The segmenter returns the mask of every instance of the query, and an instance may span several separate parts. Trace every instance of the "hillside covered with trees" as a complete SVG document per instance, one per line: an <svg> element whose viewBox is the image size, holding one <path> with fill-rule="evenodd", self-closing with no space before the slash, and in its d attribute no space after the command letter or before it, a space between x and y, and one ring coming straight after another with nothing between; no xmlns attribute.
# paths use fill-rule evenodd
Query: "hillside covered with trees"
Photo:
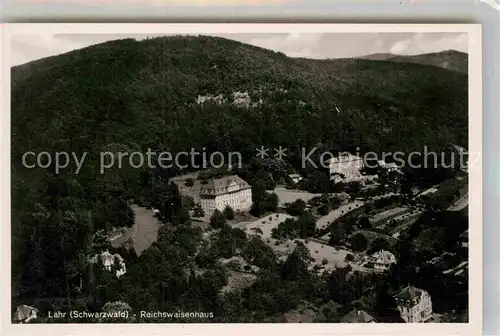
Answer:
<svg viewBox="0 0 500 336"><path fill-rule="evenodd" d="M298 158L302 148L310 149L316 146L328 151L393 152L422 151L424 146L437 151L454 142L467 148L468 105L467 74L427 65L357 59L317 60L290 58L283 54L226 39L204 36L174 36L137 41L129 39L107 42L12 68L11 110L12 206L12 268L13 302L20 303L37 298L68 298L73 295L70 283L83 273L86 255L92 252L92 235L96 230L131 225L134 219L128 201L142 199L157 205L169 203L162 209L163 221L179 225L182 233L189 221L180 210L181 201L177 191L168 184L168 178L177 173L176 169L115 168L99 174L99 152L108 151L181 151L200 150L242 153L244 161L248 163L260 146L288 148L290 159ZM238 298L228 297L224 306L214 293L223 285L224 274L216 267L202 278L190 273L187 281L179 275L186 269L188 261L197 262L188 242L174 253L168 243L173 238L165 234L157 245L140 257L146 266L134 261L129 276L145 274L142 287L138 278L119 285L135 289L120 297L124 290L117 287L112 299L126 299L131 306L143 304L161 308L168 304L179 306L184 300L191 307L212 303L226 313L242 305L247 317L269 308L273 312L252 318L259 320L290 307L270 307L249 297L243 304ZM22 164L22 155L27 152L73 152L80 157L85 152L89 154L77 175L71 166L56 174L53 164L46 169L27 169ZM316 295L314 287L302 289L290 286L290 293L275 292L272 283L297 284L310 274L305 272L292 279L272 273L256 282L262 296L272 293L283 296ZM337 286L343 286L344 275L340 270L330 278L331 291L338 294ZM279 264L273 255L264 267L281 272L294 263ZM174 265L178 268L162 268L162 278L151 268L158 263ZM153 288L152 292L147 293L137 288ZM99 293L92 293L94 302L98 302ZM356 300L363 295L357 292L352 295ZM198 289L193 293L186 291L188 287ZM147 297L169 298L154 301ZM239 234L229 230L224 235ZM382 298L386 289L380 288Z"/></svg>

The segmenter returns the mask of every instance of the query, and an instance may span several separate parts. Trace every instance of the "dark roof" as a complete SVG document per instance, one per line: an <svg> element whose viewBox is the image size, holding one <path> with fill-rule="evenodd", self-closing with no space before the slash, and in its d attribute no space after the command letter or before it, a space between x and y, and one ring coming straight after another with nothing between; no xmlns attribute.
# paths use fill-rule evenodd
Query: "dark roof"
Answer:
<svg viewBox="0 0 500 336"><path fill-rule="evenodd" d="M376 320L370 315L362 310L358 310L354 309L342 318L342 323L368 323L373 322Z"/></svg>
<svg viewBox="0 0 500 336"><path fill-rule="evenodd" d="M251 188L251 186L245 181L236 175L232 175L230 176L223 176L225 177L210 180L209 182L201 187L201 195L217 196L229 193L228 188L230 185L234 183L238 185L238 190L242 190Z"/></svg>
<svg viewBox="0 0 500 336"><path fill-rule="evenodd" d="M413 303L419 300L423 293L423 290L410 285L409 285L398 293L395 297L397 301L401 301L411 303Z"/></svg>

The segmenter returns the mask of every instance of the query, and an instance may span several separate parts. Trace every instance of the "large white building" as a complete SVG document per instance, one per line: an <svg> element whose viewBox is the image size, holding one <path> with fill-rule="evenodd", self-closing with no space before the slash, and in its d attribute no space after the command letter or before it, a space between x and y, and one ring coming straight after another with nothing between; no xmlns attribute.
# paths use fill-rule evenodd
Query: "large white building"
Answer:
<svg viewBox="0 0 500 336"><path fill-rule="evenodd" d="M346 153L338 157L331 158L329 161L329 166L330 176L332 180L335 180L335 182L348 182L362 180L363 176L362 177L361 171L364 165L362 158L357 156Z"/></svg>
<svg viewBox="0 0 500 336"><path fill-rule="evenodd" d="M407 323L421 323L429 320L432 316L432 303L430 295L427 291L409 285L400 292L395 297L402 319Z"/></svg>
<svg viewBox="0 0 500 336"><path fill-rule="evenodd" d="M202 184L200 192L200 200L201 206L205 213L211 215L216 209L222 211L229 205L234 211L246 211L250 209L252 205L252 197L251 186L246 181L235 175L231 175L211 180L206 184Z"/></svg>

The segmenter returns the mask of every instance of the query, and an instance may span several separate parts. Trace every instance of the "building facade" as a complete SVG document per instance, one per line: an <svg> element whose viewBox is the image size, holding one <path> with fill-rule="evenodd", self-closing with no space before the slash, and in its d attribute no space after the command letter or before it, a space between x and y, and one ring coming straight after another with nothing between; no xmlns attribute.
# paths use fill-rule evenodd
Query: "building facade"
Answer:
<svg viewBox="0 0 500 336"><path fill-rule="evenodd" d="M394 255L388 251L382 250L378 252L377 252L372 256L373 260L373 264L375 269L381 271L385 271L389 269L391 265L396 263L397 261Z"/></svg>
<svg viewBox="0 0 500 336"><path fill-rule="evenodd" d="M409 285L396 295L395 297L402 319L407 323L420 323L425 322L432 317L432 303L430 295L427 291Z"/></svg>
<svg viewBox="0 0 500 336"><path fill-rule="evenodd" d="M361 170L362 170L364 166L363 159L357 156L349 154L345 154L338 157L332 158L329 161L329 167L330 175L331 179L337 182L348 182L361 180L362 178Z"/></svg>
<svg viewBox="0 0 500 336"><path fill-rule="evenodd" d="M113 272L113 271L118 278L122 276L126 273L126 265L124 259L118 254L112 254L107 250L98 255L96 255L90 259L90 263L97 264L99 258L103 267L106 271Z"/></svg>
<svg viewBox="0 0 500 336"><path fill-rule="evenodd" d="M252 197L251 186L245 181L236 175L232 175L211 180L206 184L202 185L200 192L200 204L205 213L211 215L216 210L223 211L229 205L234 211L246 211L250 209L252 205Z"/></svg>

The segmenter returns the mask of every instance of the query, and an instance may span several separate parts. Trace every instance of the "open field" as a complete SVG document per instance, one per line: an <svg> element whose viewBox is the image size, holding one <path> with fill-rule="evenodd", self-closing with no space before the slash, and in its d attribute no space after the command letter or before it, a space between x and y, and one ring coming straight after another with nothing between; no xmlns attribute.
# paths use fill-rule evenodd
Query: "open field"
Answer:
<svg viewBox="0 0 500 336"><path fill-rule="evenodd" d="M154 215L153 211L149 209L135 205L131 206L135 214L135 223L132 227L127 229L120 235L114 235L111 241L112 247L118 247L122 245L131 238L135 252L139 255L156 241L158 236L158 230L161 224Z"/></svg>
<svg viewBox="0 0 500 336"><path fill-rule="evenodd" d="M323 194L315 194L304 191L298 190L294 190L278 187L273 190L267 192L273 192L277 194L279 198L279 202L278 206L282 207L287 203L292 203L301 198L306 203L311 199L317 196L321 196Z"/></svg>
<svg viewBox="0 0 500 336"><path fill-rule="evenodd" d="M312 258L314 258L313 264L321 266L326 270L330 271L337 268L341 268L346 267L349 263L353 269L359 271L363 271L366 270L358 264L353 263L344 261L348 254L352 254L353 253L345 249L337 248L327 245L321 244L315 241L305 240L301 240L310 252ZM323 260L328 262L324 265L322 264Z"/></svg>
<svg viewBox="0 0 500 336"><path fill-rule="evenodd" d="M296 218L287 214L283 214L273 213L252 222L241 222L236 224L231 227L236 228L241 228L249 234L256 233L255 230L261 230L262 232L261 236L263 240L271 238L271 233L272 229L278 227L279 224L283 222L288 218Z"/></svg>

